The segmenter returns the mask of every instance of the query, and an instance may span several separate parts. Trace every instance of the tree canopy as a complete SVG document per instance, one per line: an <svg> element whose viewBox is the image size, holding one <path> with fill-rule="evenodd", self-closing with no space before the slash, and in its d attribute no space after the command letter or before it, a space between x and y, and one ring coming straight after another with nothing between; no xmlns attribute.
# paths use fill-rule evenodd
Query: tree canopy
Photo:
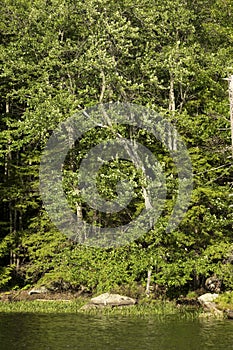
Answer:
<svg viewBox="0 0 233 350"><path fill-rule="evenodd" d="M1 0L0 40L0 114L0 289L15 288L39 283L62 289L78 289L83 286L90 292L112 290L124 285L133 287L138 284L145 286L148 270L152 270L152 283L170 292L199 288L207 277L216 274L222 281L224 288L231 289L233 285L232 192L232 167L228 88L225 80L233 71L233 4L231 0L133 0L92 0L88 1L74 0ZM194 187L188 211L179 226L171 234L165 231L177 193L177 173L170 155L152 135L138 128L129 128L123 124L105 128L95 127L84 135L69 154L63 168L63 187L72 210L83 219L103 227L110 227L129 222L145 207L145 189L141 172L129 161L117 159L102 167L98 177L98 190L101 196L112 199L116 194L115 188L119 180L128 179L134 189L135 195L131 203L119 214L104 214L87 206L78 189L78 166L89 150L104 140L114 138L116 134L138 141L156 155L166 176L167 192L166 204L159 219L149 232L128 245L109 249L89 247L71 241L57 229L44 209L39 189L39 169L42 152L51 133L61 122L78 112L96 105L116 102L131 103L152 109L168 120L176 128L186 144L192 162Z"/></svg>

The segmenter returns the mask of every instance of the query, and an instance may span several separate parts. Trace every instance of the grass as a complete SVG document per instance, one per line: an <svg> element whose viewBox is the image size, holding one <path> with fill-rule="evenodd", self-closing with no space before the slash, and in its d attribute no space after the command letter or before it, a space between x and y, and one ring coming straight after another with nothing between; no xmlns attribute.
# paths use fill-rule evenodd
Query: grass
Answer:
<svg viewBox="0 0 233 350"><path fill-rule="evenodd" d="M215 303L216 303L219 309L224 310L228 309L233 310L233 292L226 292L224 293L219 295L217 299L215 299Z"/></svg>
<svg viewBox="0 0 233 350"><path fill-rule="evenodd" d="M18 313L16 312L23 313L77 313L81 306L85 304L83 300L71 301L56 301L51 300L47 301L41 300L35 300L33 301L27 301L5 302L1 302L0 305L0 312L7 312L5 313L13 312Z"/></svg>
<svg viewBox="0 0 233 350"><path fill-rule="evenodd" d="M175 316L176 318L183 319L197 319L200 313L199 309L189 309L186 307L179 309L170 305L165 306L157 306L157 307L150 305L137 305L133 306L120 308L112 308L108 307L101 309L95 309L86 311L84 312L93 315L99 315L99 314L112 316L111 315L129 316L131 317L135 316L136 317L152 317L150 316L164 318L171 317Z"/></svg>
<svg viewBox="0 0 233 350"><path fill-rule="evenodd" d="M153 300L153 301L144 302L128 307L106 307L98 309L93 309L82 311L79 309L89 301L86 299L79 298L79 299L67 301L50 301L40 301L36 300L32 301L0 302L0 312L13 313L54 313L58 314L65 313L71 313L73 314L82 313L94 315L111 315L134 316L159 316L164 317L175 315L185 319L192 319L197 318L201 311L197 308L183 307L183 306L178 308L174 302Z"/></svg>

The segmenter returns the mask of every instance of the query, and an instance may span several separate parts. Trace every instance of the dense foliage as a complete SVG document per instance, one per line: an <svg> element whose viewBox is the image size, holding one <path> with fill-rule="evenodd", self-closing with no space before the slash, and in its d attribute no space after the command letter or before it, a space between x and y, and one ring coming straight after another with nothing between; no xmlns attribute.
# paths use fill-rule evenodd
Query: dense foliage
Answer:
<svg viewBox="0 0 233 350"><path fill-rule="evenodd" d="M148 271L152 271L151 284L168 292L201 288L206 277L216 274L222 281L224 288L231 289L233 285L233 252L231 198L232 190L232 166L228 90L227 82L223 79L233 73L233 4L231 0L120 0L84 0L1 0L0 39L1 46L0 57L0 114L0 289L21 287L38 283L55 288L72 289L86 288L90 292L117 290L121 285L134 290L138 284L145 287ZM186 144L193 164L194 184L191 204L182 222L176 230L168 234L165 229L176 194L176 183L172 179L175 171L169 155L151 135L134 129L134 137L156 154L161 162L168 182L168 196L163 214L151 231L128 246L105 249L87 247L69 241L51 222L43 207L39 191L39 167L41 154L48 138L57 124L81 109L99 104L118 101L133 103L153 109L173 122ZM98 188L104 198L113 198L115 185L120 178L128 177L135 190L135 197L132 204L119 216L102 215L86 207L77 191L78 179L73 163L78 164L90 148L113 136L111 129L96 128L82 138L64 168L64 187L71 207L86 220L104 226L117 225L121 222L127 222L139 213L145 204L141 189L143 185L141 174L130 162L117 160L102 168ZM119 125L115 130L126 138L131 130Z"/></svg>

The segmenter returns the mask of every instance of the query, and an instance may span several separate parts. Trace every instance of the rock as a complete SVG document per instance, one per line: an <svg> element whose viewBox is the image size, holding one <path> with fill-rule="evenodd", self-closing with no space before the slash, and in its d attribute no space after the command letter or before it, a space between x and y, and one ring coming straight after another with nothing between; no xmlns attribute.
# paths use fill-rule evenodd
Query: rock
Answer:
<svg viewBox="0 0 233 350"><path fill-rule="evenodd" d="M43 294L48 292L48 289L45 287L43 286L39 288L34 288L28 292L29 295L36 294Z"/></svg>
<svg viewBox="0 0 233 350"><path fill-rule="evenodd" d="M198 298L199 301L203 306L205 303L212 302L218 297L218 294L212 293L214 294L210 293L206 293L204 294L199 297Z"/></svg>
<svg viewBox="0 0 233 350"><path fill-rule="evenodd" d="M106 305L113 306L123 306L132 305L136 304L136 300L132 298L125 296L124 296L117 294L115 294L105 293L97 297L91 299L91 303L95 305L101 305L108 306Z"/></svg>
<svg viewBox="0 0 233 350"><path fill-rule="evenodd" d="M117 294L103 293L105 294L100 295L97 297L91 299L91 302L85 305L80 308L80 311L85 311L107 307L119 307L130 306L136 304L136 300L135 299Z"/></svg>
<svg viewBox="0 0 233 350"><path fill-rule="evenodd" d="M233 310L231 310L227 309L226 311L225 309L225 312L227 316L228 319L232 319L233 321Z"/></svg>
<svg viewBox="0 0 233 350"><path fill-rule="evenodd" d="M199 298L198 296L198 300L203 307L209 311L215 314L222 315L223 313L222 311L218 309L216 303L214 303L214 301L218 296L218 294L215 294L207 293L203 295L202 294Z"/></svg>
<svg viewBox="0 0 233 350"><path fill-rule="evenodd" d="M216 277L218 276L214 275L206 279L205 284L205 288L211 292L219 293L221 289L221 281Z"/></svg>

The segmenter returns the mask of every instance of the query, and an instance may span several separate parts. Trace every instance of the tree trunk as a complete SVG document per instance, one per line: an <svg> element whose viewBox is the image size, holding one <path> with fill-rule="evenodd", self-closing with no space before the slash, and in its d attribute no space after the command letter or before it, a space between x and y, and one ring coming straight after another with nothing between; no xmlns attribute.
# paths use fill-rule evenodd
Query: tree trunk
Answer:
<svg viewBox="0 0 233 350"><path fill-rule="evenodd" d="M171 114L174 114L176 108L175 101L174 84L174 74L172 73L170 73L170 83L169 100L169 111L173 113Z"/></svg>
<svg viewBox="0 0 233 350"><path fill-rule="evenodd" d="M231 147L232 159L233 157L233 76L232 74L229 78L229 92L230 108L230 116L231 132Z"/></svg>
<svg viewBox="0 0 233 350"><path fill-rule="evenodd" d="M146 295L149 296L150 294L150 287L151 277L152 271L152 267L148 269L147 276L147 280L146 291Z"/></svg>

